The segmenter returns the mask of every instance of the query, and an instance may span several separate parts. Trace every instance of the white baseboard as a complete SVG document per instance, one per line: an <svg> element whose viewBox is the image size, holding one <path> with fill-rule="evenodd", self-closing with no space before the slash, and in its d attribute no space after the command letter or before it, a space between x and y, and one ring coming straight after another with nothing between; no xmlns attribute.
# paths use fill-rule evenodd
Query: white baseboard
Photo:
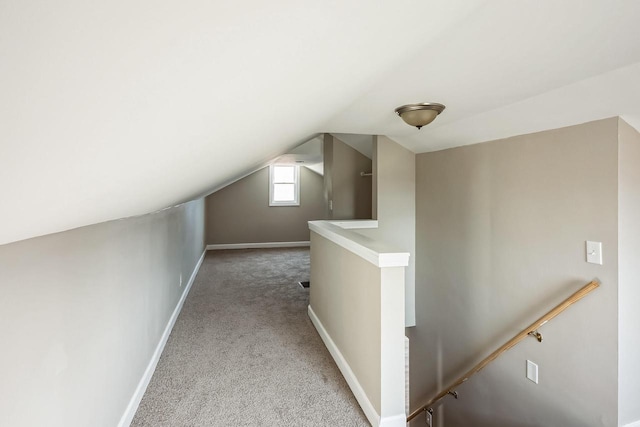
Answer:
<svg viewBox="0 0 640 427"><path fill-rule="evenodd" d="M309 304L308 309L309 316L325 345L329 351L352 391L355 397L372 426L378 427L383 425L379 415L370 401L366 394L346 360L324 327L322 323ZM406 425L406 418L404 418L402 426ZM383 424L390 426L393 424Z"/></svg>
<svg viewBox="0 0 640 427"><path fill-rule="evenodd" d="M240 249L250 249L273 248L305 247L310 247L310 241L298 241L296 242L273 242L251 243L223 244L211 244L207 245L206 249L209 250Z"/></svg>
<svg viewBox="0 0 640 427"><path fill-rule="evenodd" d="M640 427L640 420L633 422L629 424L627 424L623 427Z"/></svg>
<svg viewBox="0 0 640 427"><path fill-rule="evenodd" d="M185 288L182 295L175 308L167 324L158 344L136 389L125 411L118 424L118 427L129 427L133 419L144 394L148 386L170 334L182 308L206 254L206 251L204 251L197 263Z"/></svg>

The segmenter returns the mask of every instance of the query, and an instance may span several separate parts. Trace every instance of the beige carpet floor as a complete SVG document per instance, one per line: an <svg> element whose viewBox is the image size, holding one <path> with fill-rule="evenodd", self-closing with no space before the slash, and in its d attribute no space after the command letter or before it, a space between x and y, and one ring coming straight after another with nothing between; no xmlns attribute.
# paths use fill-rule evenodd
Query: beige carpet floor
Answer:
<svg viewBox="0 0 640 427"><path fill-rule="evenodd" d="M302 280L309 280L309 252L307 248L213 251L208 252L165 348L152 379L131 426L364 426L369 424L307 315L308 291L296 283Z"/></svg>

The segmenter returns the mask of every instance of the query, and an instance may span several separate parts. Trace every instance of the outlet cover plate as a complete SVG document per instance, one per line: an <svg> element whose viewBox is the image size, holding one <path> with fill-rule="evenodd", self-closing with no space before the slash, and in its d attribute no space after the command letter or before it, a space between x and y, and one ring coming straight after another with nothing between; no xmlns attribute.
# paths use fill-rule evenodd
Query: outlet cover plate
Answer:
<svg viewBox="0 0 640 427"><path fill-rule="evenodd" d="M526 364L526 377L533 382L537 384L538 384L538 365L533 362L527 359Z"/></svg>
<svg viewBox="0 0 640 427"><path fill-rule="evenodd" d="M603 265L602 256L602 242L586 241L586 259L588 263Z"/></svg>

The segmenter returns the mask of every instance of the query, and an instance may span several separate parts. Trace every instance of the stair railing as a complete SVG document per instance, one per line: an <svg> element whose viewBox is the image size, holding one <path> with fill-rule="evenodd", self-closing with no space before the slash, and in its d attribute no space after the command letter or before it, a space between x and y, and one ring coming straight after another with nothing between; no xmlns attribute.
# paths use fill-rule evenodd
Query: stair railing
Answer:
<svg viewBox="0 0 640 427"><path fill-rule="evenodd" d="M457 399L458 395L455 389L466 381L473 375L477 373L505 352L513 347L528 336L534 336L540 343L544 337L538 332L538 328L557 316L569 307L597 288L600 284L597 280L593 280L580 289L516 335L480 362L467 372L441 391L419 408L413 411L407 418L407 422L412 420L423 412L427 412L432 413L432 406L447 395L451 395Z"/></svg>

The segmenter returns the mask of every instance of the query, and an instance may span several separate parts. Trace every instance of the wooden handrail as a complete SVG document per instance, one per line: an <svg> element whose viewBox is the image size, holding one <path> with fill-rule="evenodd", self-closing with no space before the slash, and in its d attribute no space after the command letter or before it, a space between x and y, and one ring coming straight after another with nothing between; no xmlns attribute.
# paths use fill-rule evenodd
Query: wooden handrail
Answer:
<svg viewBox="0 0 640 427"><path fill-rule="evenodd" d="M537 329L558 315L566 309L581 299L600 285L597 280L593 280L534 322L492 353L455 381L422 406L411 413L407 418L407 423L441 399L450 393L454 393L454 389L464 383L473 375L477 373L502 354L513 347L525 338L531 333L537 333Z"/></svg>

